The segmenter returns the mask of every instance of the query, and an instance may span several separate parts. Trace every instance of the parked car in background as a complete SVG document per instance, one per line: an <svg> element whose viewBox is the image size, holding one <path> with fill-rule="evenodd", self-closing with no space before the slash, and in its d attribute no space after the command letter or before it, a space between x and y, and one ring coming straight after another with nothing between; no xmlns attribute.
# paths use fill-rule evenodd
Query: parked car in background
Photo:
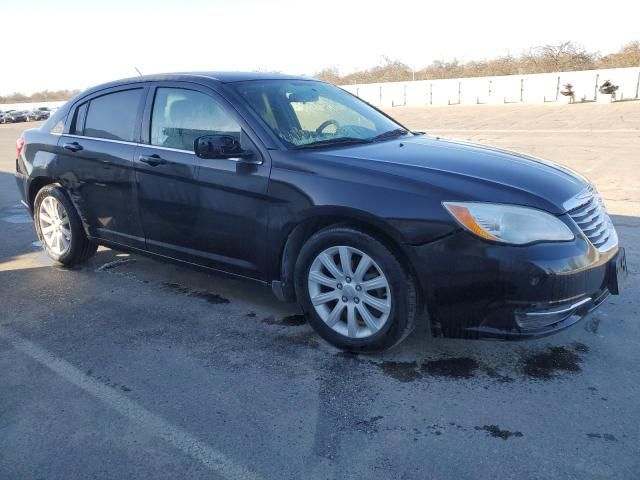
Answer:
<svg viewBox="0 0 640 480"><path fill-rule="evenodd" d="M27 111L23 111L13 110L8 112L8 114L6 118L7 119L7 123L28 122L29 120Z"/></svg>
<svg viewBox="0 0 640 480"><path fill-rule="evenodd" d="M7 123L6 118L6 112L0 111L0 124L2 124Z"/></svg>
<svg viewBox="0 0 640 480"><path fill-rule="evenodd" d="M2 117L2 123L12 123L11 114L13 112L15 112L15 110L6 110L8 111L4 111Z"/></svg>
<svg viewBox="0 0 640 480"><path fill-rule="evenodd" d="M545 336L573 325L603 303L610 294L618 294L626 269L625 254L599 193L584 177L559 165L511 152L410 131L382 112L336 86L309 79L273 74L227 72L149 76L110 83L90 89L66 104L39 129L27 129L17 141L16 177L24 205L32 212L38 237L49 257L68 266L86 261L101 245L220 270L270 284L278 298L297 302L320 335L336 346L351 351L382 350L397 344L414 329L418 315L429 312L433 334L450 337L519 339Z"/></svg>
<svg viewBox="0 0 640 480"><path fill-rule="evenodd" d="M48 119L50 115L50 110L46 107L42 107L34 109L30 112L28 112L28 119L32 121L40 121Z"/></svg>

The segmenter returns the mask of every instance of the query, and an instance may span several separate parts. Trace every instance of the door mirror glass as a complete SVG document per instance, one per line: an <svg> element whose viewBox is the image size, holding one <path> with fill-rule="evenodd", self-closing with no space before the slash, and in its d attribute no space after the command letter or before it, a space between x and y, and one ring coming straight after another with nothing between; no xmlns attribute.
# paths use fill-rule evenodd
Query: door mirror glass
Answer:
<svg viewBox="0 0 640 480"><path fill-rule="evenodd" d="M231 159L246 160L251 159L253 153L247 150L243 150L238 140L233 135L215 134L199 136L194 143L194 151L199 158L208 159Z"/></svg>

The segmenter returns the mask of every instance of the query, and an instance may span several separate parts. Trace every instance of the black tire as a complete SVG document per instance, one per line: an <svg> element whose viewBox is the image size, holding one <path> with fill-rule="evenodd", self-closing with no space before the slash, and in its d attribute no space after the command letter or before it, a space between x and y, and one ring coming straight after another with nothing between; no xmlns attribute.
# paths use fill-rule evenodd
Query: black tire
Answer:
<svg viewBox="0 0 640 480"><path fill-rule="evenodd" d="M415 329L417 313L416 283L401 261L382 243L367 233L348 227L330 227L314 234L303 246L295 264L294 280L297 299L311 326L327 341L338 348L349 351L360 352L382 351L397 345ZM391 293L391 309L387 321L379 331L365 338L352 338L337 332L326 324L318 314L311 301L308 285L309 272L316 257L327 249L335 246L346 246L358 249L368 255L380 267L388 281Z"/></svg>
<svg viewBox="0 0 640 480"><path fill-rule="evenodd" d="M86 235L80 219L75 208L62 188L56 184L50 184L42 188L37 194L34 201L34 222L36 231L43 248L49 257L62 264L70 266L83 263L96 253L98 245L88 239ZM69 219L69 223L71 234L71 239L69 247L64 253L60 254L55 253L48 245L41 230L40 221L40 207L44 199L50 196L54 197L62 206L65 210Z"/></svg>

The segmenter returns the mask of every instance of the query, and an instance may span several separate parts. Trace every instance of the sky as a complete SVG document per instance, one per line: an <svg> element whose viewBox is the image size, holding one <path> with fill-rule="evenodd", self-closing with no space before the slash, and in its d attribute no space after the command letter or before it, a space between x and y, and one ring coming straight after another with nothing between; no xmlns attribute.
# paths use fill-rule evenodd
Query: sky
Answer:
<svg viewBox="0 0 640 480"><path fill-rule="evenodd" d="M278 0L211 0L207 1L143 0L58 0L52 1L0 0L0 21L2 36L0 47L0 95L15 92L29 93L45 89L84 88L107 81L136 75L135 67L144 73L208 70L258 70L310 75L326 67L336 66L343 74L378 64L382 56L398 59L415 68L420 68L438 59L480 60L510 53L518 54L530 47L567 40L575 41L588 49L608 53L633 40L640 40L640 1L596 2L589 0L570 2L539 0L534 2L511 0L442 1ZM602 10L602 3L615 6L609 13ZM566 4L571 13L561 12Z"/></svg>

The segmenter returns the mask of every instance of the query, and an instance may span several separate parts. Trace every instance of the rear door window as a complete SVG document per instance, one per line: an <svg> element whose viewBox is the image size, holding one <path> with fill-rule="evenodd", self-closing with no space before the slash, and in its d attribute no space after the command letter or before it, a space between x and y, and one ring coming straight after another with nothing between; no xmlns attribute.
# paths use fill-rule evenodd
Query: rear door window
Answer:
<svg viewBox="0 0 640 480"><path fill-rule="evenodd" d="M134 141L140 103L142 97L143 89L131 89L133 90L120 91L95 98L90 101L86 117L84 136L124 141Z"/></svg>

